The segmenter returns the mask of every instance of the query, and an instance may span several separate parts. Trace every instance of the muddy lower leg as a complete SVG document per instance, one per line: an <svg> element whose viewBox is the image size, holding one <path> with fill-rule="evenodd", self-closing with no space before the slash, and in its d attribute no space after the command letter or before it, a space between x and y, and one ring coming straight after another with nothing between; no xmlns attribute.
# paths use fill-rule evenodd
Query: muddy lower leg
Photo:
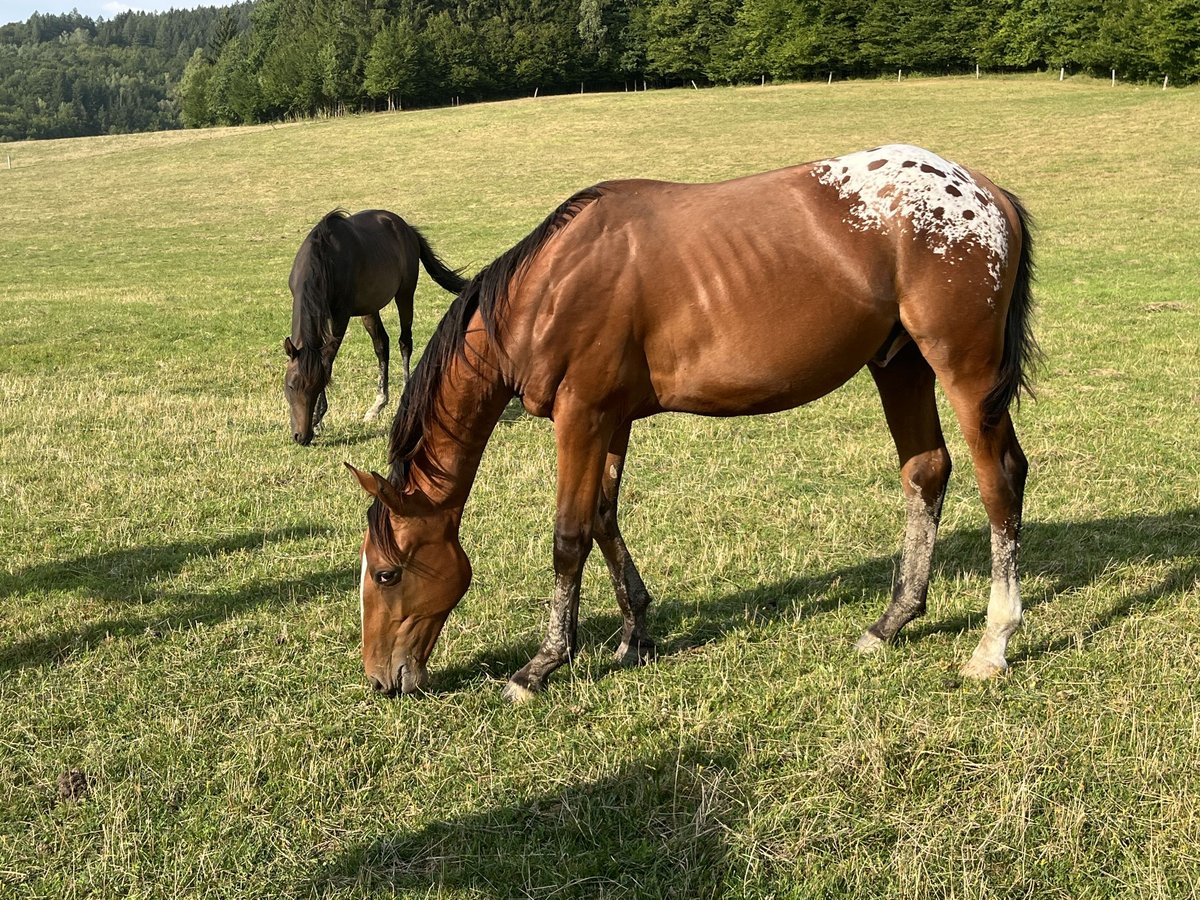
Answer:
<svg viewBox="0 0 1200 900"><path fill-rule="evenodd" d="M920 491L910 488L906 500L907 510L905 534L899 577L894 587L890 603L879 619L865 631L855 646L860 650L869 651L883 643L890 642L906 624L925 613L934 544L939 523L945 486L944 480L941 489L931 502Z"/></svg>
<svg viewBox="0 0 1200 900"><path fill-rule="evenodd" d="M592 545L592 531L601 479L601 466L612 432L591 410L555 409L555 424L558 464L557 507L554 543L555 590L552 598L547 633L535 657L511 678L504 694L513 701L525 700L544 687L551 673L571 660L576 648L579 599L583 568Z"/></svg>
<svg viewBox="0 0 1200 900"><path fill-rule="evenodd" d="M1008 640L1022 622L1022 604L1019 583L1019 539L1024 489L1028 468L1027 460L1019 445L1009 417L1006 413L996 430L979 440L973 449L981 493L991 524L992 576L985 631L971 658L961 671L965 677L986 678L1007 670L1006 651Z"/></svg>
<svg viewBox="0 0 1200 900"><path fill-rule="evenodd" d="M615 655L617 662L626 665L635 665L646 662L654 656L655 647L646 624L646 612L651 602L651 598L620 532L618 521L618 500L625 456L627 451L630 425L626 423L615 435L605 462L594 528L595 539L604 556L623 619L623 627L621 643Z"/></svg>
<svg viewBox="0 0 1200 900"><path fill-rule="evenodd" d="M576 651L579 597L582 569L582 561L576 574L556 573L554 594L550 606L550 616L546 635L534 658L510 678L504 693L508 699L518 702L528 699L544 688L550 675L561 666L570 662Z"/></svg>
<svg viewBox="0 0 1200 900"><path fill-rule="evenodd" d="M1022 608L1017 565L1019 543L1014 529L993 529L991 538L992 552L992 577L985 632L969 661L961 668L964 676L981 679L1002 673L1007 669L1006 652L1008 640L1022 622Z"/></svg>
<svg viewBox="0 0 1200 900"><path fill-rule="evenodd" d="M925 612L933 550L944 497L951 470L951 461L944 442L935 400L933 372L913 343L898 353L886 367L872 365L871 370L880 394L889 428L895 442L901 466L901 480L906 502L906 523L899 575L890 603L880 618L863 633L855 646L861 651L871 651L892 640L907 623Z"/></svg>

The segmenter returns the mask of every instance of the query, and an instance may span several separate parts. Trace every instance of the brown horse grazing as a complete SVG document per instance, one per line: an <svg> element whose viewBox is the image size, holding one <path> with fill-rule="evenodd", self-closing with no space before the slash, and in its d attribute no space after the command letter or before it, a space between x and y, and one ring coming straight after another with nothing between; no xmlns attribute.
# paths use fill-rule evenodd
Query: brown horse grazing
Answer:
<svg viewBox="0 0 1200 900"><path fill-rule="evenodd" d="M932 548L951 466L935 403L934 379L941 381L969 447L992 534L992 582L985 634L963 672L980 679L1005 670L1005 645L1021 619L1017 553L1026 464L1008 410L1026 383L1036 347L1030 329L1032 258L1027 216L1016 199L985 178L915 146L890 146L720 183L689 185L637 180L604 183L569 198L536 230L478 274L449 307L405 391L391 432L389 478L352 469L373 500L360 560L364 668L378 690L409 693L427 684L427 660L448 615L467 590L472 570L458 540L461 515L485 445L508 399L516 393L531 414L553 418L557 447L557 501L553 559L555 582L548 632L537 654L505 687L511 700L527 699L575 650L581 572L594 538L605 557L624 621L618 660L636 664L654 652L645 619L649 596L618 527L618 496L632 421L664 411L726 416L773 412L809 402L840 386L865 365L874 377L898 452L907 517L900 573L890 605L857 642L863 652L879 647L925 609Z"/></svg>
<svg viewBox="0 0 1200 900"><path fill-rule="evenodd" d="M418 274L418 258L438 284L454 294L462 290L467 281L443 264L420 233L395 213L373 209L353 214L336 209L322 218L306 237L297 254L288 280L293 298L291 333L282 343L289 360L285 372L285 393L289 406L293 439L307 446L327 409L325 389L331 379L333 364L351 316L359 316L372 340L380 368L376 402L364 418L373 421L388 401L389 343L379 312L394 298L402 327L399 342L407 382L412 345L413 300Z"/></svg>

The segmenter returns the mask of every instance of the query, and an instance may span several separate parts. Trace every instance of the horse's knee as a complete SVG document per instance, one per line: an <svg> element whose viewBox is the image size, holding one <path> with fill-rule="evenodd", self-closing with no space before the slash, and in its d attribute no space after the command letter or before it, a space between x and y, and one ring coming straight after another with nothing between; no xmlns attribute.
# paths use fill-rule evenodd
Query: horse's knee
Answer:
<svg viewBox="0 0 1200 900"><path fill-rule="evenodd" d="M928 506L939 502L949 481L952 469L952 462L948 450L943 446L912 457L902 468L902 476L906 492L917 491Z"/></svg>
<svg viewBox="0 0 1200 900"><path fill-rule="evenodd" d="M581 569L590 549L592 536L586 529L557 527L555 531L553 560L555 573L576 575Z"/></svg>

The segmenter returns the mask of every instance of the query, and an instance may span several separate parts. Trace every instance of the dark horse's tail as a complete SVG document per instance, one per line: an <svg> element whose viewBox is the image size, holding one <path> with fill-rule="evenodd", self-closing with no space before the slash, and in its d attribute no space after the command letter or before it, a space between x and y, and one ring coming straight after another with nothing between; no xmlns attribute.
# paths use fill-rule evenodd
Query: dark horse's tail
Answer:
<svg viewBox="0 0 1200 900"><path fill-rule="evenodd" d="M1021 247L1015 284L1008 309L1000 370L996 383L983 402L982 426L987 431L998 426L1005 413L1022 392L1033 397L1032 372L1041 359L1041 352L1032 332L1031 317L1033 303L1032 286L1034 275L1033 245L1030 215L1016 196L1001 189L1016 213L1020 226Z"/></svg>
<svg viewBox="0 0 1200 900"><path fill-rule="evenodd" d="M420 246L420 259L425 269L438 285L450 292L457 295L466 285L468 280L461 276L460 271L449 268L437 255L422 234L416 228L411 229L416 236Z"/></svg>

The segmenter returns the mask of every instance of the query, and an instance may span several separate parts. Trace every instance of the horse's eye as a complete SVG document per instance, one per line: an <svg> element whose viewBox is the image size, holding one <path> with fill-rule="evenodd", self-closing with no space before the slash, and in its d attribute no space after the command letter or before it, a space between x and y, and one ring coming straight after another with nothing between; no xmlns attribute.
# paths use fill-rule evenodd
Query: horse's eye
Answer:
<svg viewBox="0 0 1200 900"><path fill-rule="evenodd" d="M388 586L397 582L400 577L400 570L382 570L374 574L374 579L376 583L382 586Z"/></svg>

